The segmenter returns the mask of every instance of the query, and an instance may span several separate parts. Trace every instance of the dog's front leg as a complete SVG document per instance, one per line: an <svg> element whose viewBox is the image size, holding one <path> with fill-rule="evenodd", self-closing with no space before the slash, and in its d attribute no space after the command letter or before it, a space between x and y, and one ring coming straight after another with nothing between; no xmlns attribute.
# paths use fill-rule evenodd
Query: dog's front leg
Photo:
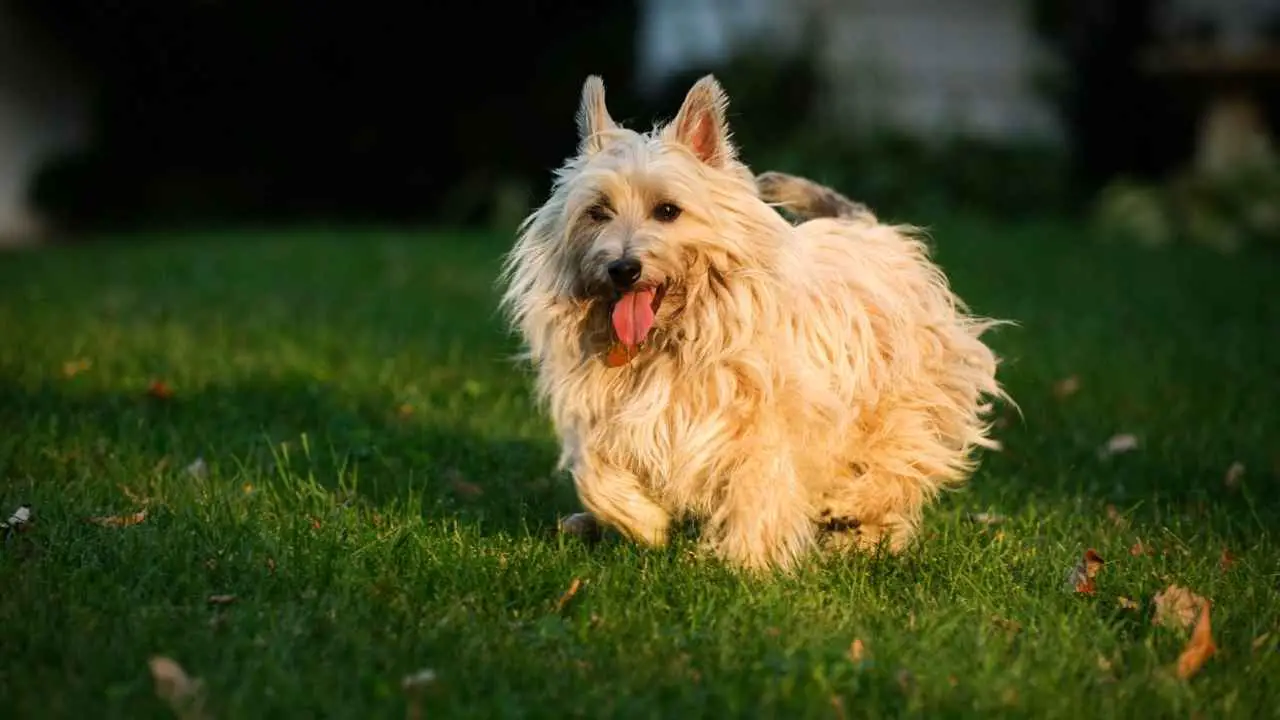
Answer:
<svg viewBox="0 0 1280 720"><path fill-rule="evenodd" d="M810 546L815 538L808 501L788 448L780 444L753 444L737 455L739 461L728 471L720 503L712 515L709 539L718 555L729 563L755 570L773 567L788 570Z"/></svg>
<svg viewBox="0 0 1280 720"><path fill-rule="evenodd" d="M638 478L632 473L616 466L591 453L585 453L573 466L573 477L580 500L596 521L615 528L634 541L653 546L666 545L671 520L669 513L652 500Z"/></svg>

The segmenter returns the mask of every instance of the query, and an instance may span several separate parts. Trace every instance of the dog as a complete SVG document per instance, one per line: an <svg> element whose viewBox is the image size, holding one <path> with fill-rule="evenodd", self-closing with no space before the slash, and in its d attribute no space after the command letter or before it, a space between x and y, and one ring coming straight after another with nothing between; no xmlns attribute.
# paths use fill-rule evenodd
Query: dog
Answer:
<svg viewBox="0 0 1280 720"><path fill-rule="evenodd" d="M710 74L693 84L673 119L644 133L625 128L610 118L602 78L591 75L583 86L577 117L578 151L556 171L548 199L522 222L499 276L502 315L523 344L519 359L533 368L538 399L560 441L559 469L570 471L585 512L567 518L563 529L581 534L609 526L639 544L663 546L677 518L699 521L703 546L730 566L747 570L792 570L805 555L830 549L903 551L916 534L923 510L943 489L964 484L976 467L979 448L995 449L989 419L994 401L1007 397L996 377L998 358L981 336L1003 322L974 315L952 291L915 226L882 224L868 208L805 178L779 173L754 174L739 158L726 121L727 95Z"/></svg>

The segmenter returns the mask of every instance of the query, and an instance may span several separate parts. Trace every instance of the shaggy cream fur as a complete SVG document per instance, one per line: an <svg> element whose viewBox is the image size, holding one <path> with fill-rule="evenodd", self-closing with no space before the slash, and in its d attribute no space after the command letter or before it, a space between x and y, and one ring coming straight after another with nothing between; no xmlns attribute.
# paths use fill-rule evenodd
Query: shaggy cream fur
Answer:
<svg viewBox="0 0 1280 720"><path fill-rule="evenodd" d="M504 265L502 308L525 344L525 358L536 370L536 389L562 442L561 467L569 469L587 513L570 518L568 528L581 531L601 522L644 544L663 545L674 517L691 516L702 521L702 539L725 561L746 569L789 568L808 551L822 545L903 548L914 534L923 508L942 488L963 482L973 470L976 447L994 447L985 418L992 399L1005 396L995 379L997 359L979 335L999 322L969 315L913 228L882 224L863 207L808 181L772 173L757 179L737 158L725 120L726 96L711 75L694 84L673 121L642 134L615 124L605 107L603 82L593 75L584 86L579 113L580 152L558 170L549 200L526 219ZM639 347L621 347L610 319L630 288L656 294L653 326ZM792 226L766 200L795 200L801 215L830 214ZM638 261L634 287L614 278L617 260ZM819 191L833 194L821 202L801 202Z"/></svg>

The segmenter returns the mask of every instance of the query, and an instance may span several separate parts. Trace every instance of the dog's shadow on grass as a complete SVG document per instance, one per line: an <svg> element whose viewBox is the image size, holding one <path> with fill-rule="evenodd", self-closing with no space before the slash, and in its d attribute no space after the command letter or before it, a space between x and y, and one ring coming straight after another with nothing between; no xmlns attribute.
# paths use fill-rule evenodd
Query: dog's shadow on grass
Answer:
<svg viewBox="0 0 1280 720"><path fill-rule="evenodd" d="M112 479L138 473L181 473L198 457L225 482L311 482L336 494L342 487L354 487L358 495L373 505L419 497L425 514L479 526L483 533L550 534L559 516L578 508L571 482L552 473L557 453L552 439L493 437L466 430L466 423L435 423L389 397L353 397L311 380L280 380L176 390L165 398L152 392L108 393L49 382L34 391L0 378L0 477L41 479L83 477L86 470Z"/></svg>

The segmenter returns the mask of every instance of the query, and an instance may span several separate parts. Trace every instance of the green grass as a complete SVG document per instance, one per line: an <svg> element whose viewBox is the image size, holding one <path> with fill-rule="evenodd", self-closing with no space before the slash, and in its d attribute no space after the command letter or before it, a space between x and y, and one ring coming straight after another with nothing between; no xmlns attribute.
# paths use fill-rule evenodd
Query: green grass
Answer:
<svg viewBox="0 0 1280 720"><path fill-rule="evenodd" d="M612 539L594 547L552 536L556 516L578 509L569 482L550 473L557 452L548 426L529 402L527 377L503 359L516 347L497 322L492 283L504 238L360 232L153 235L0 257L0 511L30 501L37 519L0 551L0 697L6 718L169 717L154 693L146 660L167 654L204 681L208 707L216 717L395 717L406 712L401 677L427 667L439 677L422 704L430 717L838 717L843 716L1274 717L1280 704L1280 341L1275 257L1225 258L1190 250L1154 252L1096 246L1067 227L953 222L935 228L939 258L975 310L1019 321L991 338L1006 360L1002 377L1023 410L1000 430L1005 452L987 455L973 483L929 512L925 543L902 558L843 558L811 563L790 579L750 580L692 555L690 540L652 552ZM1170 674L1188 633L1151 625L1152 596L1175 581L1212 599L1217 654L1187 683ZM1108 560L1092 597L1063 590L1065 575L1089 546ZM1135 433L1140 449L1101 460L1096 450L1116 433ZM121 529L85 521L145 509L145 522ZM1051 386L1071 374L1081 381L1077 394L1056 398ZM990 528L969 519L972 512L999 512L1006 522ZM153 378L174 389L167 401L146 394ZM1247 468L1238 488L1223 483L1234 461ZM583 588L561 609L557 601L575 577ZM1138 539L1162 552L1135 557L1128 550ZM68 377L63 364L79 358L92 365ZM860 663L847 657L855 637L867 650ZM208 464L206 477L186 472L197 456ZM209 606L213 594L235 594L229 606ZM1224 546L1238 559L1220 568Z"/></svg>

